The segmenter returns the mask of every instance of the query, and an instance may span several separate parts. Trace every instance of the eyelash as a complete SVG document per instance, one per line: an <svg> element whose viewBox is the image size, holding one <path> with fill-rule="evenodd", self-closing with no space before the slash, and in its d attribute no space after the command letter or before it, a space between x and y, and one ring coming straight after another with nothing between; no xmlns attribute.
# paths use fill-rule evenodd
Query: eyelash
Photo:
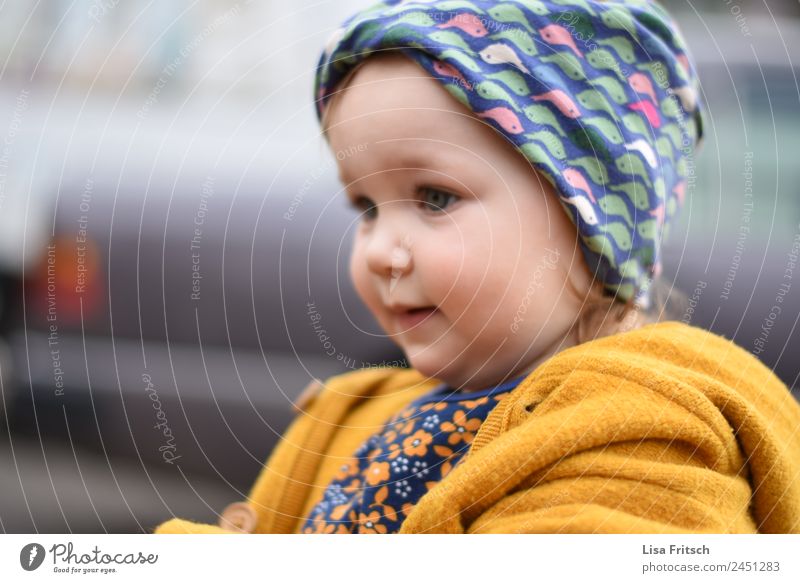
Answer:
<svg viewBox="0 0 800 583"><path fill-rule="evenodd" d="M438 188L426 186L422 186L417 189L417 195L424 208L429 209L433 212L438 213L445 210L448 205L441 206L428 203L424 201L425 193L433 192L446 195L451 203L458 200L460 197L448 191ZM375 217L371 217L367 214L371 208L375 208L374 204L370 204L368 208L364 208L364 202L371 202L366 196L359 196L354 200L349 200L349 207L362 214L364 220L371 221ZM435 211L432 209L441 209Z"/></svg>

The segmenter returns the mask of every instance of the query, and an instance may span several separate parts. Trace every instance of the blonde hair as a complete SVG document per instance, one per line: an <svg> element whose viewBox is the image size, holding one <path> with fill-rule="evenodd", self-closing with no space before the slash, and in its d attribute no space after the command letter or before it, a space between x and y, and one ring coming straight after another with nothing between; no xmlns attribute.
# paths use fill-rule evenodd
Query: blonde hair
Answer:
<svg viewBox="0 0 800 583"><path fill-rule="evenodd" d="M601 286L593 285L586 297L573 327L576 338L576 345L599 338L636 329L646 325L669 320L678 320L685 314L689 299L684 292L657 277L649 284L650 304L647 308L642 308L634 303L632 299L625 302L605 293ZM569 277L567 283L577 295L584 295L574 285Z"/></svg>
<svg viewBox="0 0 800 583"><path fill-rule="evenodd" d="M333 110L340 99L342 94L348 87L357 71L367 62L366 59L360 61L347 72L345 76L337 85L336 90L332 92L327 102L322 109L321 121L322 135L328 143L328 133L330 129L330 120ZM375 55L370 58L375 58Z"/></svg>
<svg viewBox="0 0 800 583"><path fill-rule="evenodd" d="M575 334L577 345L595 339L636 329L646 325L668 320L676 320L682 317L688 305L688 295L658 278L650 282L650 306L646 309L639 307L631 300L625 302L605 293L600 285L592 285L588 293L577 289L571 278L567 278L567 284L577 296L584 301L571 331ZM327 143L329 139L330 121L334 108L358 71L368 59L364 59L358 62L339 83L322 110L321 121L322 135ZM379 55L371 55L372 60Z"/></svg>

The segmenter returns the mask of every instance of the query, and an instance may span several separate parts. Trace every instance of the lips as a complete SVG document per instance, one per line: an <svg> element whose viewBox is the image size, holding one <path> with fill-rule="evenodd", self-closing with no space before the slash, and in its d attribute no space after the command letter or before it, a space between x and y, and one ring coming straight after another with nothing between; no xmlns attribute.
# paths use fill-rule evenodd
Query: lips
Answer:
<svg viewBox="0 0 800 583"><path fill-rule="evenodd" d="M403 312L397 314L397 319L402 329L405 330L413 328L427 321L439 311L435 306L429 306L427 307L409 309Z"/></svg>

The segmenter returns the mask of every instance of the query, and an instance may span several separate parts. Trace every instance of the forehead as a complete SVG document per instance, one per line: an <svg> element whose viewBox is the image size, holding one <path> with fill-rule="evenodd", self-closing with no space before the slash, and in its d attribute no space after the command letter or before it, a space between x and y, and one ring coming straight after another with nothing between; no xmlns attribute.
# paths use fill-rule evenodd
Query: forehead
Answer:
<svg viewBox="0 0 800 583"><path fill-rule="evenodd" d="M427 73L420 65L400 53L393 52L369 56L337 96L329 117L329 135L334 148L350 146L356 142L389 143L393 140L439 141L458 144L481 131L482 122L445 90L442 84ZM483 131L493 131L484 126Z"/></svg>
<svg viewBox="0 0 800 583"><path fill-rule="evenodd" d="M345 183L351 182L358 176L365 176L390 168L425 166L464 177L514 173L519 176L537 174L529 162L515 146L484 120L477 117L445 89L441 81L435 79L417 62L397 51L387 51L367 58L330 105L327 127L330 145L336 156L340 179ZM409 164L407 160L425 158L426 164Z"/></svg>

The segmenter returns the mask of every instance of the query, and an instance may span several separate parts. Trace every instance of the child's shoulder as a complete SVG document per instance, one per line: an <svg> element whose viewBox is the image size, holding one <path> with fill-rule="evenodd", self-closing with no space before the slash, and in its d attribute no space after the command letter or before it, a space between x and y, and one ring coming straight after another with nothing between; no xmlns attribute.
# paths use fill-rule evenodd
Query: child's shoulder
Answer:
<svg viewBox="0 0 800 583"><path fill-rule="evenodd" d="M701 355L724 352L738 359L743 358L761 363L757 358L732 340L720 334L678 320L666 320L647 324L639 327L597 339L575 348L589 351L618 349L625 351L633 351L645 358L654 357L664 360L673 360L682 361L681 355L696 358Z"/></svg>
<svg viewBox="0 0 800 583"><path fill-rule="evenodd" d="M314 379L306 387L300 395L294 402L295 409L306 412L314 402L321 399L343 401L357 401L364 398L374 398L411 389L415 392L429 390L440 384L440 380L425 376L415 369L391 366L382 366L357 369L328 377L323 381Z"/></svg>
<svg viewBox="0 0 800 583"><path fill-rule="evenodd" d="M731 339L711 331L679 321L670 320L648 324L641 327L596 339L566 349L542 365L536 372L548 377L569 377L577 370L585 374L604 375L628 378L641 374L652 379L656 378L671 379L704 391L719 390L742 395L749 403L758 404L758 395L771 394L785 402L793 401L789 388L772 370L753 354Z"/></svg>

